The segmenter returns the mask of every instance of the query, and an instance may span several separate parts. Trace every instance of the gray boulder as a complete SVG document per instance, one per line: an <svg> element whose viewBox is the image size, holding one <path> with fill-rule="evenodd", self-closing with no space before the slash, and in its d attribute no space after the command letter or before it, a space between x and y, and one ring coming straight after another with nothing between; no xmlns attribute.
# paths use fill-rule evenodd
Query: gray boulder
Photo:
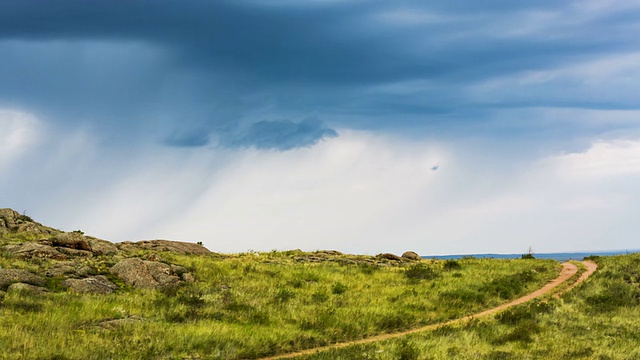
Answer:
<svg viewBox="0 0 640 360"><path fill-rule="evenodd" d="M413 251L407 251L402 254L402 258L410 260L421 260L421 259L420 255Z"/></svg>
<svg viewBox="0 0 640 360"><path fill-rule="evenodd" d="M149 250L159 252L171 252L181 254L208 254L212 253L208 249L201 245L194 243L174 241L164 240L145 240L137 242L124 242L118 245L121 250L131 251L144 250Z"/></svg>
<svg viewBox="0 0 640 360"><path fill-rule="evenodd" d="M18 292L34 294L38 295L42 295L49 292L49 290L43 287L37 286L32 285L24 283L12 283L7 289L7 293L13 293Z"/></svg>
<svg viewBox="0 0 640 360"><path fill-rule="evenodd" d="M61 234L49 240L53 246L88 251L92 250L85 236L79 233L75 232L70 232Z"/></svg>
<svg viewBox="0 0 640 360"><path fill-rule="evenodd" d="M69 274L73 274L75 271L74 262L58 262L60 263L55 263L44 273L48 277L61 277Z"/></svg>
<svg viewBox="0 0 640 360"><path fill-rule="evenodd" d="M43 278L37 275L25 270L19 269L0 269L0 289L4 290L10 285L14 283L24 283L32 285L40 286L44 286L45 282Z"/></svg>
<svg viewBox="0 0 640 360"><path fill-rule="evenodd" d="M33 242L25 242L18 245L7 245L5 248L6 251L20 258L25 259L31 259L38 258L43 259L45 258L59 260L64 260L68 257L66 255L61 253L54 248L50 246Z"/></svg>
<svg viewBox="0 0 640 360"><path fill-rule="evenodd" d="M118 249L116 245L108 241L95 238L91 237L86 237L87 242L88 242L92 252L96 255L113 255L118 253Z"/></svg>
<svg viewBox="0 0 640 360"><path fill-rule="evenodd" d="M178 285L181 281L180 277L174 271L171 266L163 263L151 261L146 261L136 258L128 258L120 261L110 269L111 273L119 277L128 285L140 288L153 289L173 286Z"/></svg>
<svg viewBox="0 0 640 360"><path fill-rule="evenodd" d="M402 258L394 254L390 253L383 253L376 256L376 257L380 259L384 259L394 261L402 261Z"/></svg>
<svg viewBox="0 0 640 360"><path fill-rule="evenodd" d="M62 284L63 286L68 288L69 291L77 293L105 294L113 293L118 287L104 276L103 275L94 276L82 279L69 279L65 280Z"/></svg>

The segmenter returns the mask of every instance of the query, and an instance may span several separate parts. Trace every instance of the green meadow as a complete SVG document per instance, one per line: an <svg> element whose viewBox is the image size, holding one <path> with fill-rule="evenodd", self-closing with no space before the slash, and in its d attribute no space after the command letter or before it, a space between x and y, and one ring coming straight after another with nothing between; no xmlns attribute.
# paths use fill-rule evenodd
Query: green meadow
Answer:
<svg viewBox="0 0 640 360"><path fill-rule="evenodd" d="M564 295L559 299L547 298L520 305L493 316L450 326L444 326L432 331L415 334L396 339L324 352L313 356L299 357L306 359L503 359L640 359L640 253L617 256L594 258L599 268L588 280Z"/></svg>
<svg viewBox="0 0 640 360"><path fill-rule="evenodd" d="M45 286L51 291L45 294L0 289L0 346L2 358L59 359L148 358L185 359L235 359L256 358L400 331L464 316L504 303L537 289L558 275L560 264L549 260L498 260L484 259L392 261L370 256L347 255L329 252L274 251L266 253L183 255L167 252L157 254L166 262L183 266L195 276L196 282L157 290L136 289L126 285L107 270L119 260L118 256L96 256L80 260L92 274L105 275L119 287L114 294L73 294L61 285L61 278L47 277ZM464 346L476 335L484 348L499 340L482 336L493 323L478 323L467 329L443 329L427 336L440 336L443 342L457 341L445 349L440 345L431 350L429 337L408 337L408 342L390 342L325 356L394 358L399 351L415 351L420 358L443 351L445 357L457 348L460 354L471 351ZM0 250L0 268L24 269L41 274L49 270L55 261L50 259L20 259ZM554 304L539 321L535 316L536 331L532 336L541 336L546 325L542 321L553 321L551 315L562 309ZM522 326L495 322L502 332L509 333L511 327ZM3 243L25 241L5 233ZM150 251L140 251L130 256L147 258ZM532 343L505 341L500 347Z"/></svg>

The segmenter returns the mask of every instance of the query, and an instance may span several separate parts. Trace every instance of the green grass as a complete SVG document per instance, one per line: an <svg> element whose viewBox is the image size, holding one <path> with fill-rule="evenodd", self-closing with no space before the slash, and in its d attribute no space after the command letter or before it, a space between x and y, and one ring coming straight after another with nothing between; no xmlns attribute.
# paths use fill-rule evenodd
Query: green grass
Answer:
<svg viewBox="0 0 640 360"><path fill-rule="evenodd" d="M634 359L640 358L640 284L640 254L596 258L600 269L585 282L558 299L538 300L509 309L495 316L452 326L445 326L432 331L411 335L398 339L328 351L312 356L300 357L306 359L449 359Z"/></svg>
<svg viewBox="0 0 640 360"><path fill-rule="evenodd" d="M541 260L511 260L465 259L454 262L427 260L411 264L383 266L373 263L373 256L328 256L297 251L275 252L265 253L253 252L233 255L185 256L168 253L159 254L165 261L184 266L196 275L197 282L177 289L158 291L130 289L119 282L120 290L112 295L80 295L66 293L60 285L60 279L51 279L46 283L53 293L43 296L21 293L0 294L0 346L3 358L91 359L114 358L217 358L227 359L256 358L403 330L472 314L508 301L540 287L558 274L559 266L556 262ZM0 265L4 268L21 268L44 273L52 264L52 260L20 261L0 252ZM422 355L424 345L411 342L391 344L393 354L404 354L399 358L415 358L416 351ZM96 274L105 273L114 260L105 256L84 260ZM134 319L120 326L104 327L99 324L113 319ZM325 261L311 262L304 260L320 256Z"/></svg>

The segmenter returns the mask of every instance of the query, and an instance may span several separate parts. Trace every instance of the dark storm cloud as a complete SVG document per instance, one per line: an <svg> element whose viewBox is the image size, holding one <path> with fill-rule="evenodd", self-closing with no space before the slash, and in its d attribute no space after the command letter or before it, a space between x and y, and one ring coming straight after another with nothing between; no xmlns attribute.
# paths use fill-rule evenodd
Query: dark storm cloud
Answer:
<svg viewBox="0 0 640 360"><path fill-rule="evenodd" d="M134 138L152 125L168 145L201 146L208 143L208 137L192 136L204 128L207 135L236 136L236 132L219 129L249 128L247 136L220 141L227 144L273 148L269 139L278 139L277 132L289 141L284 147L308 146L329 133L307 137L274 119L319 115L333 127L353 126L409 128L458 117L482 121L482 110L488 107L512 107L522 103L553 107L559 101L548 94L562 93L562 105L590 108L595 94L574 92L580 81L558 89L521 87L498 89L491 99L469 96L468 87L528 71L545 71L614 54L640 51L636 37L640 15L638 7L589 9L585 2L521 1L458 2L440 1L427 3L374 1L161 1L139 0L29 2L21 0L0 1L0 103L35 109L61 123L76 125L89 120L114 130L126 128ZM610 97L598 102L597 108L640 108L640 101L631 97ZM391 114L393 118L382 116L362 120L372 114ZM412 82L424 82L426 86L413 88ZM270 133L265 139L256 135L259 131ZM423 114L420 120L408 115Z"/></svg>
<svg viewBox="0 0 640 360"><path fill-rule="evenodd" d="M251 124L247 129L232 136L222 138L221 145L236 148L254 147L258 149L269 150L289 150L298 147L307 147L315 144L324 138L329 138L339 136L335 130L325 127L320 120L314 119L306 119L297 123L289 120L269 121L261 121Z"/></svg>

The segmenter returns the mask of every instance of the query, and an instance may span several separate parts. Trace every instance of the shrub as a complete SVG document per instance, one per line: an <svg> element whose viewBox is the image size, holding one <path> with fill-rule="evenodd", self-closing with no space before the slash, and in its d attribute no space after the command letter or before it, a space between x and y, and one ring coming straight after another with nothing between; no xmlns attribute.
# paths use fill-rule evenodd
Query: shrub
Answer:
<svg viewBox="0 0 640 360"><path fill-rule="evenodd" d="M511 275L498 278L483 286L479 290L496 295L503 299L507 299L519 293L524 288L525 284L535 279L535 273L529 270L527 270Z"/></svg>
<svg viewBox="0 0 640 360"><path fill-rule="evenodd" d="M405 270L404 274L408 279L413 280L432 280L439 276L439 273L431 267L427 265L423 264L411 265L407 270Z"/></svg>
<svg viewBox="0 0 640 360"><path fill-rule="evenodd" d="M461 269L461 266L459 262L455 260L451 259L452 260L447 260L444 262L443 269L448 271L453 270L457 270Z"/></svg>
<svg viewBox="0 0 640 360"><path fill-rule="evenodd" d="M332 289L333 294L337 294L337 295L345 293L347 291L348 287L344 284L340 282L335 282L337 283L333 284Z"/></svg>

